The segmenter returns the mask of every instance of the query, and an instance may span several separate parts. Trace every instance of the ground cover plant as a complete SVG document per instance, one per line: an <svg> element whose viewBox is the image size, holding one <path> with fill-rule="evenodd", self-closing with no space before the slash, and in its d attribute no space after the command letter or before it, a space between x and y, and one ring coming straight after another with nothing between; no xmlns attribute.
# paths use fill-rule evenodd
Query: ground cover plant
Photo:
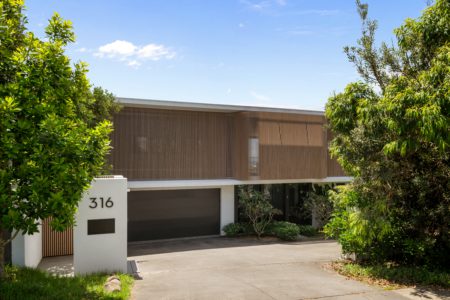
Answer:
<svg viewBox="0 0 450 300"><path fill-rule="evenodd" d="M59 277L51 275L43 271L30 268L23 268L6 266L4 275L0 282L0 295L2 300L53 300L65 299L69 300L82 299L128 299L130 295L133 279L130 275L118 274L121 282L121 291L117 292L106 292L103 288L104 282L111 275L99 274L71 277Z"/></svg>
<svg viewBox="0 0 450 300"><path fill-rule="evenodd" d="M361 265L350 261L341 261L339 262L335 262L330 266L342 275L371 284L380 286L386 289L395 289L416 286L437 288L450 289L450 272L441 270L429 269L425 267L396 265L392 264Z"/></svg>

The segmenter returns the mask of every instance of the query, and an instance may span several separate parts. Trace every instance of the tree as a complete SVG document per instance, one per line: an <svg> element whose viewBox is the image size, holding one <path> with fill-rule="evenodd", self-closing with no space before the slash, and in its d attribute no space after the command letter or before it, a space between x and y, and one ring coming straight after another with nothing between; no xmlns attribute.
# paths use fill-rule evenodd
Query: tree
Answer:
<svg viewBox="0 0 450 300"><path fill-rule="evenodd" d="M274 215L282 213L278 209L274 209L270 202L270 194L267 192L261 192L253 190L251 187L240 187L239 192L239 205L243 210L244 215L248 218L258 239L259 239L264 232L266 228L271 222L274 216Z"/></svg>
<svg viewBox="0 0 450 300"><path fill-rule="evenodd" d="M385 261L450 268L450 175L449 159L450 127L450 0L437 0L435 4L426 8L417 20L407 19L402 26L395 30L396 45L387 46L384 42L379 49L375 45L376 22L368 19L368 6L357 1L358 11L362 20L362 38L358 40L358 46L344 48L350 61L354 63L364 82L350 83L343 92L330 97L326 106L326 116L335 137L330 146L331 153L355 180L332 195L335 209L332 220L325 228L328 235L338 238L344 252L355 253L359 259Z"/></svg>
<svg viewBox="0 0 450 300"><path fill-rule="evenodd" d="M304 208L311 212L312 216L312 222L314 226L321 230L325 224L330 220L331 214L333 210L333 205L329 198L329 193L335 188L334 184L326 185L322 185L312 184L312 191L307 193L307 198L305 199Z"/></svg>
<svg viewBox="0 0 450 300"><path fill-rule="evenodd" d="M119 110L113 95L99 88L93 89L86 76L87 66L82 62L72 65L69 58L64 54L65 47L76 40L70 22L62 19L58 14L54 14L45 30L47 39L41 40L26 29L26 19L23 14L24 4L22 0L5 0L0 3L0 276L3 268L5 246L19 233L30 234L37 232L40 220L52 217L51 226L56 230L61 230L73 224L78 202L93 178L101 172L109 149L109 135L112 128L110 120L112 113ZM12 231L12 239L6 239L3 235L4 230Z"/></svg>

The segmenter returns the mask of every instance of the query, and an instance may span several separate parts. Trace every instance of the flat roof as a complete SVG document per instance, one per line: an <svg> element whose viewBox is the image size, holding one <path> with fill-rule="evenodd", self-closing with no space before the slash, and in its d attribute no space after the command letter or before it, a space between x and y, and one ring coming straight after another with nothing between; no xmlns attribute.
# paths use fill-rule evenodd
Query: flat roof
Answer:
<svg viewBox="0 0 450 300"><path fill-rule="evenodd" d="M183 110L203 111L224 112L268 112L283 113L302 114L324 116L324 111L307 110L284 108L277 108L265 107L219 104L199 103L191 102L171 101L147 99L116 97L117 101L121 104L127 107L134 107L153 108L160 109Z"/></svg>

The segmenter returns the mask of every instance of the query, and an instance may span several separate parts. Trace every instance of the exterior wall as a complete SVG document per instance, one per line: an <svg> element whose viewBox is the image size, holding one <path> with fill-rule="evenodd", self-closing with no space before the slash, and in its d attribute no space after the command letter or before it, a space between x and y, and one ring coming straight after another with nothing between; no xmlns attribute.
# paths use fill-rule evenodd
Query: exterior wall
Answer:
<svg viewBox="0 0 450 300"><path fill-rule="evenodd" d="M79 204L76 219L76 225L74 228L74 270L76 274L83 274L101 272L127 272L127 179L118 176L114 178L98 178L94 179L88 191L84 194L83 198ZM89 234L88 221L102 220L100 219L114 219L114 233L95 233ZM105 201L110 198L112 206L107 205ZM96 198L97 205L93 206L92 198ZM103 206L100 198L104 199Z"/></svg>
<svg viewBox="0 0 450 300"><path fill-rule="evenodd" d="M327 149L325 132L323 128L325 121L323 116L286 114L276 113L259 113L258 118L258 129L260 144L260 168L259 179L283 179L322 178L326 177L326 155Z"/></svg>
<svg viewBox="0 0 450 300"><path fill-rule="evenodd" d="M344 176L340 166L328 156L328 134L324 127L326 121L323 115L249 111L237 112L190 111L136 107L126 107L114 117L114 131L112 135L113 150L110 161L113 166L113 173L124 175L130 180L189 180L212 179L266 180L319 179L329 177ZM258 154L257 163L251 156ZM253 149L256 144L257 150Z"/></svg>
<svg viewBox="0 0 450 300"><path fill-rule="evenodd" d="M12 242L12 264L21 266L32 267L37 267L40 262L42 258L42 241L41 226L39 226L39 232L32 235L26 235L18 234Z"/></svg>
<svg viewBox="0 0 450 300"><path fill-rule="evenodd" d="M233 168L234 172L233 177L239 179L247 179L249 176L249 157L248 140L252 134L251 130L250 117L250 113L246 112L240 112L235 114L233 130L232 148L234 155L233 154L234 159L233 162L234 166Z"/></svg>
<svg viewBox="0 0 450 300"><path fill-rule="evenodd" d="M235 219L234 220L235 209L234 204L235 206L235 197L234 186L230 185L232 186L225 186L221 187L220 202L220 227L221 235L222 235L226 234L223 232L223 227L231 223L234 223Z"/></svg>
<svg viewBox="0 0 450 300"><path fill-rule="evenodd" d="M188 179L219 178L229 178L233 176L232 163L231 134L234 117L226 113L186 111L177 111L126 107L114 117L114 123L115 129L112 135L112 141L113 151L110 161L114 168L114 173L122 175L132 180Z"/></svg>

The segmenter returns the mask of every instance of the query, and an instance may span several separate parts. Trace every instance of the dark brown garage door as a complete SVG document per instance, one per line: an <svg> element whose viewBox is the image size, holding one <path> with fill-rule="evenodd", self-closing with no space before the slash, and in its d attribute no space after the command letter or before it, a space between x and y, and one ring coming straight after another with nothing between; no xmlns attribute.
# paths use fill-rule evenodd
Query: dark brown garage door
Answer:
<svg viewBox="0 0 450 300"><path fill-rule="evenodd" d="M156 191L133 191L128 194L128 241L140 241L194 236L211 235L219 234L220 230L220 189L203 189L199 190L178 190Z"/></svg>

